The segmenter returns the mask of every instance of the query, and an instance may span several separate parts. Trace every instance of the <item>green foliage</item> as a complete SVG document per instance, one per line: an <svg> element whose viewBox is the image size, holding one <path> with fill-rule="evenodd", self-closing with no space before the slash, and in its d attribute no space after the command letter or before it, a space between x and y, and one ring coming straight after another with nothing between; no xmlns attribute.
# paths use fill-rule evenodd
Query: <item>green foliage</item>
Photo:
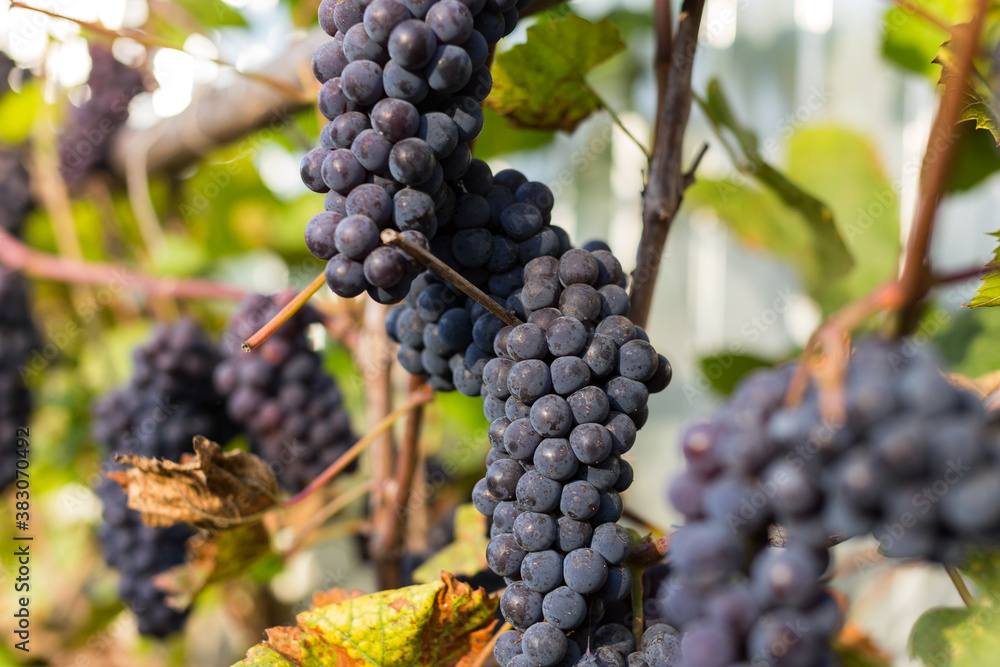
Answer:
<svg viewBox="0 0 1000 667"><path fill-rule="evenodd" d="M933 63L942 46L948 39L948 33L907 8L896 6L888 10L885 16L882 47L883 56L889 61L906 70L923 75L936 81L940 75L940 65ZM925 0L917 3L932 15L953 23L963 20L968 16L963 16L969 9L970 3L960 0Z"/></svg>
<svg viewBox="0 0 1000 667"><path fill-rule="evenodd" d="M413 572L413 581L417 583L429 583L438 579L443 571L456 575L471 577L487 569L488 565L485 554L489 542L486 517L478 512L470 502L456 508L454 520L454 541L430 558Z"/></svg>
<svg viewBox="0 0 1000 667"><path fill-rule="evenodd" d="M0 142L12 145L19 145L28 139L40 107L43 103L41 84L40 80L31 80L24 84L20 91L9 91L0 97L0 117L3 121L0 125Z"/></svg>
<svg viewBox="0 0 1000 667"><path fill-rule="evenodd" d="M540 23L528 29L526 42L498 55L492 69L494 85L487 103L493 110L519 125L535 129L572 131L586 117L603 107L601 99L587 83L585 77L590 70L623 50L625 46L615 25L607 20L593 23L574 14Z"/></svg>
<svg viewBox="0 0 1000 667"><path fill-rule="evenodd" d="M751 355L741 354L722 353L701 358L699 364L702 372L715 392L722 396L728 396L745 376L758 369L775 366L774 361Z"/></svg>
<svg viewBox="0 0 1000 667"><path fill-rule="evenodd" d="M971 308L982 307L992 307L1000 305L1000 246L994 250L994 256L992 261L988 265L988 272L983 278L979 289L976 294L967 305ZM990 234L1000 239L1000 231Z"/></svg>
<svg viewBox="0 0 1000 667"><path fill-rule="evenodd" d="M511 122L488 107L483 108L485 121L484 130L476 140L475 147L475 154L477 158L487 161L497 156L522 150L530 150L542 147L550 142L555 135L553 130L541 130L515 126Z"/></svg>
<svg viewBox="0 0 1000 667"><path fill-rule="evenodd" d="M983 132L980 125L962 121L957 128L958 135L953 164L949 174L947 190L951 192L963 192L973 189L991 175L1000 170L1000 151L994 141L993 130Z"/></svg>
<svg viewBox="0 0 1000 667"><path fill-rule="evenodd" d="M438 582L382 592L360 597L350 597L340 590L319 596L321 605L297 616L298 628L273 628L268 631L268 640L250 650L246 659L238 664L259 667L284 665L309 665L313 667L399 667L405 665L428 667L450 667L461 664L466 665L482 650L492 635L493 615L499 600L447 576Z"/></svg>

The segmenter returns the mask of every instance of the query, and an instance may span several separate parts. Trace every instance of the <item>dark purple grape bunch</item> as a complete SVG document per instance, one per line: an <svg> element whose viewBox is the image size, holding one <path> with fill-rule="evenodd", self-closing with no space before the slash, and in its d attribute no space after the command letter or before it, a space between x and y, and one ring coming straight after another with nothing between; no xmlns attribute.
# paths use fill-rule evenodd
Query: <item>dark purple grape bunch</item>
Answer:
<svg viewBox="0 0 1000 667"><path fill-rule="evenodd" d="M0 428L4 434L4 443L0 450L0 491L13 483L17 469L16 435L19 428L27 427L33 404L31 392L27 383L30 372L25 372L30 365L32 355L40 348L41 342L32 320L26 280L21 274L8 271L0 267Z"/></svg>
<svg viewBox="0 0 1000 667"><path fill-rule="evenodd" d="M524 269L520 298L527 323L500 328L493 341L497 357L486 364L483 374L484 411L490 422L486 477L473 489L473 504L493 520L487 558L490 568L509 583L500 601L501 612L514 629L499 637L495 654L502 665L622 664L636 649L630 629L612 619L611 607L627 607L633 577L625 562L633 547L629 532L618 523L624 510L620 494L632 484L633 470L623 456L634 444L637 430L648 417L648 394L665 389L672 375L668 361L653 349L643 331L627 318L629 307L622 268L605 246L591 245L594 250L569 250L558 260L548 255L531 260Z"/></svg>
<svg viewBox="0 0 1000 667"><path fill-rule="evenodd" d="M87 83L91 95L81 106L71 106L68 119L59 139L60 172L67 183L71 186L83 180L86 175L94 170L105 166L111 138L118 129L124 126L129 116L128 107L131 100L146 89L142 73L116 60L111 51L91 42L89 49L92 64Z"/></svg>
<svg viewBox="0 0 1000 667"><path fill-rule="evenodd" d="M330 122L321 130L321 146L308 152L301 162L300 174L308 189L326 194L325 210L310 220L305 231L306 245L315 256L328 262L326 276L330 290L345 298L366 292L380 303L398 303L422 268L400 249L381 244L380 230L394 228L414 243L426 248L441 228L452 220L460 195L470 192L463 184L473 162L469 145L484 128L480 105L493 85L486 63L490 46L512 30L517 20L517 4L508 0L468 1L324 0L319 7L319 23L333 39L317 48L313 62L314 75L323 84L318 97L319 110Z"/></svg>
<svg viewBox="0 0 1000 667"><path fill-rule="evenodd" d="M946 381L931 353L899 342L866 341L855 349L844 381L844 418L833 421L822 416L818 391L813 385L794 406L786 400L794 368L762 371L746 379L710 422L693 426L682 440L687 467L670 485L670 501L687 519L670 544L674 572L659 595L667 620L682 629L685 664L712 665L744 660L774 665L833 664L829 643L841 623L839 608L820 583L829 561L827 546L843 539L873 533L886 556L960 563L968 548L995 546L1000 540L1000 446L978 398ZM768 531L773 524L783 527L784 548L768 547ZM811 627L811 631L789 642L789 628Z"/></svg>
<svg viewBox="0 0 1000 667"><path fill-rule="evenodd" d="M241 343L271 319L281 306L269 297L256 295L247 299L231 320L223 346L225 357L214 372L214 388L226 398L225 410L232 419L244 426L252 441L252 451L270 464L282 486L292 492L300 491L356 442L340 390L333 378L323 370L323 360L312 348L306 331L309 325L318 321L318 314L310 308L302 308L251 355L241 351Z"/></svg>
<svg viewBox="0 0 1000 667"><path fill-rule="evenodd" d="M452 223L443 229L430 245L434 254L491 297L497 305L513 313L524 314L520 296L524 266L535 257L546 256L557 259L570 248L568 235L560 228L551 224L552 193L544 184L528 181L524 175L514 170L503 170L495 175L483 164L474 164L477 179L466 178L464 182L483 195L467 192L461 196ZM404 305L392 311L386 323L389 337L399 343L398 360L407 371L415 375L426 374L430 385L437 391L457 390L468 396L480 396L484 366L495 356L493 340L504 323L484 307L429 272L425 272L414 283Z"/></svg>
<svg viewBox="0 0 1000 667"><path fill-rule="evenodd" d="M107 448L109 454L124 453L180 461L183 454L193 452L193 436L200 435L224 444L237 433L238 427L225 416L221 398L212 387L212 375L220 357L208 336L192 321L182 320L173 325L158 327L147 343L135 351L133 377L127 386L110 394L94 407L94 437ZM96 489L104 504L104 521L98 534L108 564L120 571L119 596L135 613L140 633L163 637L182 629L187 614L167 606L164 593L153 585L152 576L184 562L185 542L192 532L188 527L151 528L142 523L139 513L127 507L126 496L116 482L106 479ZM120 467L109 462L108 470Z"/></svg>

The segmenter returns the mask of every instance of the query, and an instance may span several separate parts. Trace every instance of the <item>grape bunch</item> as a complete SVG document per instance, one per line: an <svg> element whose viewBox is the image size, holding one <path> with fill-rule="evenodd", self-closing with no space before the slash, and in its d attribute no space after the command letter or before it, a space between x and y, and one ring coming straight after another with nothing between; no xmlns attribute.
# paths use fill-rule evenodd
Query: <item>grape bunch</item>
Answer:
<svg viewBox="0 0 1000 667"><path fill-rule="evenodd" d="M668 496L687 521L670 543L673 574L659 594L667 619L683 630L681 645L685 665L726 665L744 660L767 665L832 665L829 643L842 622L837 604L821 585L831 542L872 533L887 556L959 563L968 548L1000 544L1000 444L977 397L947 382L931 353L896 342L866 341L855 349L845 377L842 419L822 416L819 390L811 385L799 403L786 401L794 368L772 369L747 378L710 422L693 426L682 439L687 468L672 482ZM768 528L776 523L783 528L784 548L767 547Z"/></svg>
<svg viewBox="0 0 1000 667"><path fill-rule="evenodd" d="M633 545L628 531L617 523L624 511L620 493L630 487L634 472L623 456L634 444L637 429L646 422L648 393L664 390L672 375L668 361L654 350L643 331L627 318L629 307L621 266L604 245L591 245L592 250L568 250L560 259L543 255L526 263L519 298L526 323L499 328L492 343L497 356L486 363L481 377L484 412L490 421L487 472L472 493L478 511L493 518L487 558L490 568L509 583L499 603L504 617L515 629L499 637L495 654L501 665L621 664L635 648L630 630L615 622L604 623L606 606L620 605L630 597L633 576L625 563Z"/></svg>
<svg viewBox="0 0 1000 667"><path fill-rule="evenodd" d="M221 398L213 389L211 379L220 356L205 333L192 321L182 320L172 326L156 328L148 343L134 351L134 375L128 385L104 398L94 407L94 436L112 453L127 453L179 461L184 453L193 451L192 440L198 434L223 444L237 433L238 427L226 417ZM142 523L139 513L127 507L127 498L116 482L106 479L97 488L104 505L104 519L99 535L106 562L120 572L120 597L135 613L140 633L161 637L168 636L182 627L187 614L166 605L164 593L152 584L153 576L184 561L185 542L192 533L188 527L151 528Z"/></svg>
<svg viewBox="0 0 1000 667"><path fill-rule="evenodd" d="M0 457L0 490L5 488L15 480L17 452L15 447L18 428L26 427L33 405L31 393L26 381L27 375L25 371L33 351L41 347L38 333L32 321L26 281L22 275L0 267L0 431L5 435Z"/></svg>
<svg viewBox="0 0 1000 667"><path fill-rule="evenodd" d="M315 256L327 262L326 280L333 293L349 298L365 292L380 303L397 303L408 294L412 280L422 269L403 252L380 241L380 230L392 227L413 243L426 247L457 216L463 220L462 200L466 195L487 196L491 184L486 164L472 160L469 144L483 129L481 105L493 86L486 63L490 47L515 27L519 11L528 3L509 0L324 0L319 7L319 24L333 39L318 47L313 58L313 72L322 85L318 97L319 110L330 121L321 129L320 146L305 154L299 170L307 188L326 195L324 210L309 221L305 233L306 246ZM473 234L467 234L469 243L484 243Z"/></svg>
<svg viewBox="0 0 1000 667"><path fill-rule="evenodd" d="M247 299L232 319L223 346L225 358L214 371L214 386L226 399L226 411L233 420L244 425L252 440L253 451L270 464L282 486L293 492L301 490L356 442L338 387L331 376L324 372L322 359L312 349L306 333L307 326L319 320L316 312L308 308L299 311L252 354L242 352L241 343L275 315L280 307L272 298L256 295Z"/></svg>
<svg viewBox="0 0 1000 667"><path fill-rule="evenodd" d="M131 100L145 89L143 77L139 71L127 66L116 60L111 51L94 43L89 43L89 51L92 63L87 83L91 95L81 106L71 106L67 123L59 139L60 171L67 184L71 186L81 181L90 172L104 166L111 136L129 119L128 107Z"/></svg>
<svg viewBox="0 0 1000 667"><path fill-rule="evenodd" d="M554 197L546 185L531 181L518 171L507 169L494 175L484 163L474 167L479 172L477 188L486 195L466 193L461 196L452 222L443 228L431 244L432 252L510 312L525 316L520 297L525 265L534 258L545 256L557 259L571 247L565 231L550 223ZM400 344L398 359L407 371L416 375L427 374L430 387L440 391L457 390L468 396L480 396L484 365L496 355L492 341L504 322L429 271L416 278L403 305L393 310L387 320L387 331L391 339Z"/></svg>

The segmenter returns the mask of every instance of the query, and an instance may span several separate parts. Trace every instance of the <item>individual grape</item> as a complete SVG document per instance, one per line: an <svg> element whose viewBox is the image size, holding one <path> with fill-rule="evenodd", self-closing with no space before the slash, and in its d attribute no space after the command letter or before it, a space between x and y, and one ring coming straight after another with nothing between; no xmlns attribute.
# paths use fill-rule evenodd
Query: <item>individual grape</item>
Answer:
<svg viewBox="0 0 1000 667"><path fill-rule="evenodd" d="M420 124L416 135L430 146L437 158L442 159L447 157L454 151L458 144L458 128L450 117L440 112L430 112L420 117ZM454 2L457 0L445 0L449 2Z"/></svg>
<svg viewBox="0 0 1000 667"><path fill-rule="evenodd" d="M655 374L658 362L658 357L654 348L647 342L639 340L632 340L622 345L619 350L619 373L626 378L643 382L651 379Z"/></svg>
<svg viewBox="0 0 1000 667"><path fill-rule="evenodd" d="M542 361L533 359L516 362L512 367L508 375L508 388L512 397L524 404L529 404L541 397L550 393L552 388L551 377L548 365Z"/></svg>
<svg viewBox="0 0 1000 667"><path fill-rule="evenodd" d="M431 177L436 165L436 159L432 150L428 144L421 139L413 138L408 138L400 141L393 146L389 156L389 169L394 179L406 185L418 185L425 182Z"/></svg>
<svg viewBox="0 0 1000 667"><path fill-rule="evenodd" d="M363 18L364 8L362 4L359 0L343 0L337 3L333 9L333 19L338 31L342 33L346 34L352 26L361 22Z"/></svg>
<svg viewBox="0 0 1000 667"><path fill-rule="evenodd" d="M627 316L630 311L630 301L627 292L622 288L616 285L606 285L599 288L598 292L601 303L601 317L606 318L614 316Z"/></svg>
<svg viewBox="0 0 1000 667"><path fill-rule="evenodd" d="M442 315L438 322L438 334L445 345L455 350L462 350L466 348L473 342L472 329L472 324L467 312L463 309L453 308Z"/></svg>
<svg viewBox="0 0 1000 667"><path fill-rule="evenodd" d="M585 250L570 250L560 259L558 273L559 280L564 287L575 284L582 284L593 285L597 282L600 264L592 254ZM521 188L527 188L530 184L525 183ZM523 199L530 199L524 195ZM552 210L550 203L548 209Z"/></svg>
<svg viewBox="0 0 1000 667"><path fill-rule="evenodd" d="M499 576L508 577L519 573L522 562L526 554L518 545L512 534L500 534L493 538L487 548L487 561L491 570Z"/></svg>
<svg viewBox="0 0 1000 667"><path fill-rule="evenodd" d="M513 421L504 433L504 448L513 458L524 460L531 460L537 448L543 439L533 428L529 419L522 418Z"/></svg>
<svg viewBox="0 0 1000 667"><path fill-rule="evenodd" d="M621 467L620 460L615 456L609 456L599 464L591 465L586 465L579 468L577 476L580 479L588 482L600 491L606 491L615 488L620 475Z"/></svg>
<svg viewBox="0 0 1000 667"><path fill-rule="evenodd" d="M483 266L488 262L492 254L493 246L493 235L485 229L466 229L457 231L452 239L452 251L456 259L463 267L472 268Z"/></svg>
<svg viewBox="0 0 1000 667"><path fill-rule="evenodd" d="M383 246L374 249L365 259L363 263L363 270L365 278L371 285L384 288L390 288L399 283L404 273L403 261L400 252L394 248Z"/></svg>
<svg viewBox="0 0 1000 667"><path fill-rule="evenodd" d="M528 471L518 480L516 488L516 497L519 508L525 511L547 513L555 510L560 504L560 499L563 488L557 481L548 478L535 471Z"/></svg>
<svg viewBox="0 0 1000 667"><path fill-rule="evenodd" d="M544 223L541 213L534 205L523 202L515 202L504 209L500 217L500 223L506 234L516 241L524 241L531 237L539 231Z"/></svg>
<svg viewBox="0 0 1000 667"><path fill-rule="evenodd" d="M501 612L508 623L518 630L524 630L542 620L542 595L532 590L523 582L518 581L508 586L501 596L500 606Z"/></svg>
<svg viewBox="0 0 1000 667"><path fill-rule="evenodd" d="M524 474L524 470L516 460L511 459L499 460L488 468L486 476L487 487L494 496L501 500L509 500L515 498L520 479Z"/></svg>
<svg viewBox="0 0 1000 667"><path fill-rule="evenodd" d="M607 580L598 593L603 599L618 602L624 601L631 593L633 581L631 572L627 566L618 564L620 565L609 565L608 576Z"/></svg>
<svg viewBox="0 0 1000 667"><path fill-rule="evenodd" d="M405 188L396 193L393 199L393 211L394 221L398 229L417 231L426 235L436 224L434 203L432 198L427 194L411 188Z"/></svg>
<svg viewBox="0 0 1000 667"><path fill-rule="evenodd" d="M615 457L609 460L614 460L618 462L619 468L618 476L612 488L619 493L626 491L632 484L634 480L634 472L632 467L626 460Z"/></svg>
<svg viewBox="0 0 1000 667"><path fill-rule="evenodd" d="M437 40L432 30L422 20L410 19L401 22L393 29L388 41L389 56L401 66L411 70L423 67L429 63L434 56L437 45Z"/></svg>
<svg viewBox="0 0 1000 667"><path fill-rule="evenodd" d="M358 60L347 65L342 72L340 79L343 94L348 100L361 105L371 105L377 102L384 93L382 79L383 71L381 66L374 62L366 60ZM338 79L334 79L323 86L325 87Z"/></svg>
<svg viewBox="0 0 1000 667"><path fill-rule="evenodd" d="M548 438L540 442L534 451L533 462L537 472L545 476L558 481L568 480L576 473L579 463L571 448L568 440L564 438Z"/></svg>
<svg viewBox="0 0 1000 667"><path fill-rule="evenodd" d="M591 518L591 521L596 524L612 522L616 522L622 517L624 506L620 496L616 491L610 490L600 492L599 497L598 509Z"/></svg>
<svg viewBox="0 0 1000 667"><path fill-rule="evenodd" d="M443 110L455 123L458 128L460 142L474 141L483 129L484 119L483 113L478 102L472 98L458 96Z"/></svg>
<svg viewBox="0 0 1000 667"><path fill-rule="evenodd" d="M583 360L575 356L566 356L555 359L550 366L551 381L555 392L563 396L568 396L588 385L591 377L589 368Z"/></svg>
<svg viewBox="0 0 1000 667"><path fill-rule="evenodd" d="M563 577L568 587L577 592L584 595L596 592L605 584L608 574L607 562L595 551L588 548L580 548L569 553L564 557L563 570Z"/></svg>
<svg viewBox="0 0 1000 667"><path fill-rule="evenodd" d="M341 194L347 195L354 188L364 182L365 171L351 151L344 149L336 149L327 153L321 168L321 174L324 182L329 189Z"/></svg>
<svg viewBox="0 0 1000 667"><path fill-rule="evenodd" d="M586 347L588 338L586 329L580 321L569 317L559 317L552 320L547 327L545 333L548 349L553 355L558 357L579 355Z"/></svg>
<svg viewBox="0 0 1000 667"><path fill-rule="evenodd" d="M395 27L412 16L404 5L396 0L373 0L365 9L363 19L364 28L373 41L383 45L388 43L389 37Z"/></svg>
<svg viewBox="0 0 1000 667"><path fill-rule="evenodd" d="M518 655L521 655L521 635L514 630L509 630L499 635L493 649L494 656L498 663L503 667L507 667L511 659Z"/></svg>
<svg viewBox="0 0 1000 667"><path fill-rule="evenodd" d="M551 438L560 438L568 435L573 427L573 413L567 400L555 394L548 394L538 399L531 405L530 414L530 422L535 431L541 436Z"/></svg>
<svg viewBox="0 0 1000 667"><path fill-rule="evenodd" d="M546 340L546 333L541 327L531 323L526 323L517 326L508 334L506 348L507 354L515 361L520 361L528 359L544 359L547 351Z"/></svg>
<svg viewBox="0 0 1000 667"><path fill-rule="evenodd" d="M559 308L565 315L585 322L594 321L600 316L601 310L600 296L594 288L588 285L574 284L564 288L559 298Z"/></svg>
<svg viewBox="0 0 1000 667"><path fill-rule="evenodd" d="M415 136L420 126L420 115L415 106L407 101L390 97L377 102L371 112L371 126L390 142L395 143L407 138Z"/></svg>
<svg viewBox="0 0 1000 667"><path fill-rule="evenodd" d="M520 419L528 419L530 416L530 406L520 402L513 396L509 396L505 403L505 413L507 417L513 421Z"/></svg>
<svg viewBox="0 0 1000 667"><path fill-rule="evenodd" d="M389 57L385 49L368 35L362 23L357 23L348 30L343 39L343 50L348 62L367 60L383 65L388 61Z"/></svg>
<svg viewBox="0 0 1000 667"><path fill-rule="evenodd" d="M514 365L509 359L495 358L487 363L483 373L483 382L486 389L491 395L504 400L510 395L507 385L507 379L510 369Z"/></svg>
<svg viewBox="0 0 1000 667"><path fill-rule="evenodd" d="M472 501L477 510L482 514L486 516L492 516L501 501L492 494L489 490L488 485L485 479L481 479L475 484L472 494Z"/></svg>
<svg viewBox="0 0 1000 667"><path fill-rule="evenodd" d="M493 84L493 79L489 68L484 65L476 66L475 62L471 61L470 55L470 62L473 66L473 70L469 80L464 87L457 91L457 94L463 96L482 102L486 100L492 90Z"/></svg>
<svg viewBox="0 0 1000 667"><path fill-rule="evenodd" d="M567 398L568 405L576 424L599 424L607 418L611 408L608 395L598 387L592 386L587 386L576 391Z"/></svg>
<svg viewBox="0 0 1000 667"><path fill-rule="evenodd" d="M336 294L344 298L352 298L364 292L368 284L364 274L364 269L362 263L352 260L345 255L339 254L329 260L325 269L325 277L328 287Z"/></svg>
<svg viewBox="0 0 1000 667"><path fill-rule="evenodd" d="M556 521L546 514L535 512L522 512L513 523L513 533L519 546L526 552L538 552L549 548L556 539L557 531Z"/></svg>
<svg viewBox="0 0 1000 667"><path fill-rule="evenodd" d="M594 528L592 540L590 546L596 551L610 564L618 564L623 562L631 552L632 542L628 531L620 525L613 523L605 523Z"/></svg>
<svg viewBox="0 0 1000 667"><path fill-rule="evenodd" d="M567 643L565 634L553 625L546 623L536 623L525 630L522 639L522 649L523 655L542 667L549 667L558 663L566 655Z"/></svg>
<svg viewBox="0 0 1000 667"><path fill-rule="evenodd" d="M471 150L467 144L462 142L472 141L469 139L464 139L465 134L459 127L459 138L460 142L448 157L442 159L440 162L443 178L450 182L461 179L471 163L472 157ZM451 116L454 123L455 117Z"/></svg>
<svg viewBox="0 0 1000 667"><path fill-rule="evenodd" d="M454 93L463 88L469 81L472 75L473 67L468 53L460 47L452 45L439 46L432 59L426 68L427 81L431 89L443 93Z"/></svg>
<svg viewBox="0 0 1000 667"><path fill-rule="evenodd" d="M557 546L560 551L567 553L576 549L589 546L592 536L592 528L591 524L585 521L578 521L562 515L557 521L559 532L557 540Z"/></svg>
<svg viewBox="0 0 1000 667"><path fill-rule="evenodd" d="M482 34L486 42L490 45L496 44L504 35L505 28L505 24L503 15L495 11L489 9L485 9L476 15L474 19L474 26L476 30Z"/></svg>
<svg viewBox="0 0 1000 667"><path fill-rule="evenodd" d="M533 590L543 594L553 590L562 584L563 556L554 550L546 550L528 553L522 562L520 572L521 580Z"/></svg>
<svg viewBox="0 0 1000 667"><path fill-rule="evenodd" d="M586 521L595 515L600 505L601 494L594 486L584 481L574 481L565 485L562 490L559 506L560 510L566 517L579 521Z"/></svg>
<svg viewBox="0 0 1000 667"><path fill-rule="evenodd" d="M306 226L305 235L305 242L307 247L313 255L322 260L328 260L338 252L334 240L334 236L337 224L343 217L329 212L322 212L313 217Z"/></svg>
<svg viewBox="0 0 1000 667"><path fill-rule="evenodd" d="M337 249L344 257L357 261L363 261L380 243L378 227L371 219L360 215L344 217L337 226L334 237Z"/></svg>
<svg viewBox="0 0 1000 667"><path fill-rule="evenodd" d="M472 37L474 26L473 16L468 7L456 0L444 0L431 6L425 17L425 22L432 30L440 43L449 44L462 44Z"/></svg>
<svg viewBox="0 0 1000 667"><path fill-rule="evenodd" d="M493 522L493 528L499 533L512 533L514 522L521 513L514 501L501 501L497 505L492 514Z"/></svg>
<svg viewBox="0 0 1000 667"><path fill-rule="evenodd" d="M309 151L303 158L300 164L300 175L303 183L311 190L318 193L324 193L330 190L329 186L325 182L322 176L322 167L325 159L330 152L329 150L321 148L317 148Z"/></svg>
<svg viewBox="0 0 1000 667"><path fill-rule="evenodd" d="M586 598L567 586L563 585L549 592L544 596L542 606L544 620L550 624L561 630L568 631L579 627L583 622L587 613Z"/></svg>
<svg viewBox="0 0 1000 667"><path fill-rule="evenodd" d="M591 338L587 348L582 357L589 367L592 374L599 378L605 377L617 369L618 348L611 339L596 332Z"/></svg>
<svg viewBox="0 0 1000 667"><path fill-rule="evenodd" d="M672 368L665 356L657 354L658 361L656 370L652 378L646 381L647 390L651 393L658 393L664 390L669 384L672 378Z"/></svg>
<svg viewBox="0 0 1000 667"><path fill-rule="evenodd" d="M569 442L574 454L579 461L585 464L592 465L598 464L605 460L612 452L612 442L610 434L606 428L599 424L593 423L584 423L575 427L569 435Z"/></svg>
<svg viewBox="0 0 1000 667"><path fill-rule="evenodd" d="M340 76L344 68L348 63L347 57L345 56L342 43L332 40L320 45L314 54L312 62L312 70L316 79L321 83Z"/></svg>
<svg viewBox="0 0 1000 667"><path fill-rule="evenodd" d="M504 401L488 394L484 399L484 416L490 421L506 416L506 405Z"/></svg>
<svg viewBox="0 0 1000 667"><path fill-rule="evenodd" d="M641 382L620 376L611 379L604 387L612 410L618 411L630 416L639 414L648 401L648 389Z"/></svg>

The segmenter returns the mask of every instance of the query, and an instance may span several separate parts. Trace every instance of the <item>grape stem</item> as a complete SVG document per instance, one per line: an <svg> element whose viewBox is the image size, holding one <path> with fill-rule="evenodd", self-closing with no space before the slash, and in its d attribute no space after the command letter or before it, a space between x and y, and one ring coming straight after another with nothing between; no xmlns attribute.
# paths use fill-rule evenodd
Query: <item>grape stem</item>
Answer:
<svg viewBox="0 0 1000 667"><path fill-rule="evenodd" d="M956 588L962 600L969 609L973 608L976 603L974 598L968 588L958 569L953 565L944 565L945 569Z"/></svg>
<svg viewBox="0 0 1000 667"><path fill-rule="evenodd" d="M659 562L667 555L671 539L671 535L666 535L658 539L638 544L633 549L627 560L627 564L631 567L643 570Z"/></svg>
<svg viewBox="0 0 1000 667"><path fill-rule="evenodd" d="M936 214L947 184L955 154L958 135L956 128L966 101L967 88L973 69L975 56L978 52L989 0L978 0L974 15L968 24L951 28L955 55L953 67L943 66L944 91L928 139L920 175L920 186L915 216L905 251L905 257L899 280L904 296L896 324L897 334L905 334L916 324L917 305L925 297L930 286L928 256Z"/></svg>
<svg viewBox="0 0 1000 667"><path fill-rule="evenodd" d="M387 511L382 514L380 524L374 525L372 550L376 553L386 553L393 554L398 552L399 543L407 522L410 494L419 457L419 438L422 425L423 405L416 407L407 415L395 473L395 487L392 511ZM408 389L411 394L425 386L423 376L410 376Z"/></svg>
<svg viewBox="0 0 1000 667"><path fill-rule="evenodd" d="M657 46L654 65L657 73L658 101L652 156L648 166L648 178L643 194L643 227L632 284L630 318L639 326L647 326L656 281L669 229L681 203L684 191L693 179L682 170L683 142L690 114L692 98L691 77L705 0L683 0L676 35L672 34L670 0L655 0L654 19L657 35Z"/></svg>
<svg viewBox="0 0 1000 667"><path fill-rule="evenodd" d="M242 344L242 348L244 352L250 353L262 344L293 316L296 312L300 310L305 304L325 283L325 273L320 273L313 281L287 304L265 325Z"/></svg>
<svg viewBox="0 0 1000 667"><path fill-rule="evenodd" d="M470 667L482 667L492 655L493 649L500 635L512 629L512 626L508 623L504 623L494 635L489 642L485 645L476 658Z"/></svg>
<svg viewBox="0 0 1000 667"><path fill-rule="evenodd" d="M592 89L591 91L600 101L601 107L608 113L612 120L625 134L642 152L646 158L647 162L653 159L648 148L634 135L628 130L615 110Z"/></svg>
<svg viewBox="0 0 1000 667"><path fill-rule="evenodd" d="M304 546L312 534L323 526L326 521L351 504L371 491L375 485L374 480L367 480L338 495L310 517L296 534L294 539L287 549L282 550L281 555L285 558L295 553Z"/></svg>
<svg viewBox="0 0 1000 667"><path fill-rule="evenodd" d="M205 298L240 299L248 293L240 288L204 280L186 280L149 276L114 265L73 258L56 256L33 249L5 230L0 227L0 263L10 269L20 271L31 277L72 284L101 285L114 294L132 285L149 294L181 298Z"/></svg>
<svg viewBox="0 0 1000 667"><path fill-rule="evenodd" d="M304 489L300 493L285 501L284 506L289 507L302 501L327 483L343 470L384 433L388 431L399 419L410 411L433 400L434 392L426 385L412 393L409 401L404 405L389 414L325 470Z"/></svg>
<svg viewBox="0 0 1000 667"><path fill-rule="evenodd" d="M439 275L508 325L513 327L524 323L514 315L500 306L496 302L461 275L427 250L409 241L399 233L391 229L381 231L381 238L384 243L396 246Z"/></svg>

